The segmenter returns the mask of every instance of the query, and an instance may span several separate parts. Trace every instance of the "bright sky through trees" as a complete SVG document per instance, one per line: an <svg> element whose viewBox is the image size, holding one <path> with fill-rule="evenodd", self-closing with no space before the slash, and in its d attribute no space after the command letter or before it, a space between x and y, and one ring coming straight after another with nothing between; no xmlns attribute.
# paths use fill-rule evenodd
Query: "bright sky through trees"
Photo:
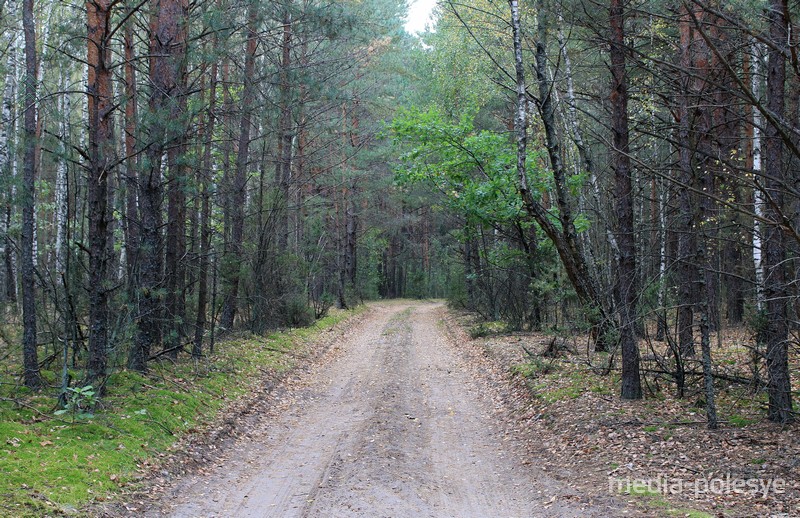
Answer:
<svg viewBox="0 0 800 518"><path fill-rule="evenodd" d="M425 30L425 26L431 22L432 12L436 4L436 0L411 0L409 4L408 13L405 26L407 32L411 34L416 34Z"/></svg>

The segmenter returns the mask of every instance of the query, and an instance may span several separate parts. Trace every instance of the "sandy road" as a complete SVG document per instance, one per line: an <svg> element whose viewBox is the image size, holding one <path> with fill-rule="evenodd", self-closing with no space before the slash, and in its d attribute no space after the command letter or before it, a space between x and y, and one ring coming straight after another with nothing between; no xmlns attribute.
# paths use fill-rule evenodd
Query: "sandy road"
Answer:
<svg viewBox="0 0 800 518"><path fill-rule="evenodd" d="M166 496L159 513L177 517L348 516L393 517L612 516L615 509L586 507L569 488L539 472L533 465L524 465L511 440L503 442L491 416L493 410L475 382L459 366L462 361L438 323L443 307L433 303L376 305L368 317L350 331L341 348L311 370L288 398L293 402L273 418L265 419L247 436L240 439L211 471L184 478Z"/></svg>

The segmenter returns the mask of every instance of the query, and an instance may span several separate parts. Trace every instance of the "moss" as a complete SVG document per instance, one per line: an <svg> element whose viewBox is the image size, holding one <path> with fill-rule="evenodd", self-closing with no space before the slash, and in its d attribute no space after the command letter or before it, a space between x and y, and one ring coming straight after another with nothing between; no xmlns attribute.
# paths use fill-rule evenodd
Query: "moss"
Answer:
<svg viewBox="0 0 800 518"><path fill-rule="evenodd" d="M728 421L732 426L737 427L744 427L754 423L756 420L737 414L733 414L728 417Z"/></svg>
<svg viewBox="0 0 800 518"><path fill-rule="evenodd" d="M491 321L489 322L482 322L470 328L469 333L470 337L474 339L500 334L508 332L508 326L505 322L497 321Z"/></svg>
<svg viewBox="0 0 800 518"><path fill-rule="evenodd" d="M517 364L511 366L511 371L513 374L520 375L526 378L536 378L540 376L550 374L559 370L561 368L557 364L537 358L532 358L531 361L523 363Z"/></svg>

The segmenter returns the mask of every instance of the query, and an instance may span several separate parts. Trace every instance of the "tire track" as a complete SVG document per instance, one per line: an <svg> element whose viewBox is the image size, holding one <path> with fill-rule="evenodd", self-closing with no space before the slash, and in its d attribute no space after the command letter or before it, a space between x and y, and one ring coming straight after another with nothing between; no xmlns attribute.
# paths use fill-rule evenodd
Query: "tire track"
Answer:
<svg viewBox="0 0 800 518"><path fill-rule="evenodd" d="M391 303L375 305L372 315L353 329L338 353L329 353L322 362L305 374L303 383L290 389L290 405L273 419L263 419L250 437L242 438L209 474L189 476L174 487L162 505L163 514L178 517L265 517L368 516L372 517L505 516L609 516L607 507L598 512L564 498L555 503L550 497L574 492L523 463L511 444L501 436L491 417L493 409L438 324L444 307L430 303Z"/></svg>

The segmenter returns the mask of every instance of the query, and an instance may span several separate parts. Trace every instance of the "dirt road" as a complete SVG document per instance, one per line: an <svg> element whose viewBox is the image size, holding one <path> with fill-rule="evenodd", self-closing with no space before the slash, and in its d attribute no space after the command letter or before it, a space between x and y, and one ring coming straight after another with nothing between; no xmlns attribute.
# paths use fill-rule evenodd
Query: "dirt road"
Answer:
<svg viewBox="0 0 800 518"><path fill-rule="evenodd" d="M462 365L463 361L439 323L444 307L429 303L375 305L369 316L348 332L345 342L304 375L304 381L285 395L282 409L232 446L223 460L206 473L187 477L168 493L160 513L178 517L332 516L415 517L611 516L621 514L616 508L590 506L573 490L543 474L523 458L513 441L502 437L493 421L494 408Z"/></svg>

